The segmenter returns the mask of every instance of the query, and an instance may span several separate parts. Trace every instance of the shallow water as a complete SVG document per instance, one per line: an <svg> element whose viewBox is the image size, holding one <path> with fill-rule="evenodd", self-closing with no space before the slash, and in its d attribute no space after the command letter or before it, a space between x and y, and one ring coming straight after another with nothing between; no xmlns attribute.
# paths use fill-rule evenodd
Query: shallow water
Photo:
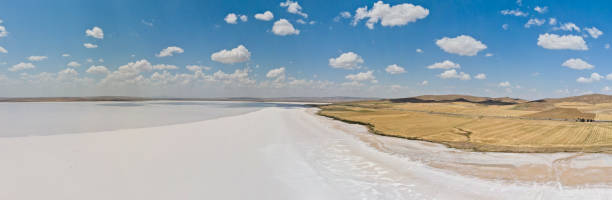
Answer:
<svg viewBox="0 0 612 200"><path fill-rule="evenodd" d="M54 102L0 103L0 123L2 127L0 137L12 137L38 135L50 135L59 134L93 132L158 126L185 123L243 114L259 110L266 107L295 107L300 105L272 103L240 102L164 101L146 101L144 102Z"/></svg>

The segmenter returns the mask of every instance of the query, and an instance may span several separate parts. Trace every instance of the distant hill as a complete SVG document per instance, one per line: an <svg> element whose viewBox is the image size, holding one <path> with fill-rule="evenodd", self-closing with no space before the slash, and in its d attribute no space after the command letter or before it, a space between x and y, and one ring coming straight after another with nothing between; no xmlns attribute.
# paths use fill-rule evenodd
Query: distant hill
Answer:
<svg viewBox="0 0 612 200"><path fill-rule="evenodd" d="M423 95L419 96L407 98L390 99L388 100L394 103L438 103L461 102L465 102L481 104L490 105L513 105L528 102L527 100L511 98L507 97L496 98L486 97L479 97L467 95Z"/></svg>
<svg viewBox="0 0 612 200"><path fill-rule="evenodd" d="M545 110L553 108L555 103L569 102L586 103L591 104L612 103L612 95L596 94L588 94L590 95L575 96L571 97L559 98L549 98L532 101L527 102L518 106L517 105L517 109L530 110Z"/></svg>

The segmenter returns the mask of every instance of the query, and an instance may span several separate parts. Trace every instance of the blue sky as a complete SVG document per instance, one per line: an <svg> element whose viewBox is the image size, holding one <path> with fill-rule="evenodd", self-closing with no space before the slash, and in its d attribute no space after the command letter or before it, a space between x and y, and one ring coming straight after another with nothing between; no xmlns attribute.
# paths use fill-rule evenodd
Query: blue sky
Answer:
<svg viewBox="0 0 612 200"><path fill-rule="evenodd" d="M0 96L72 96L117 95L200 97L239 96L358 96L399 97L426 94L468 94L484 96L508 96L532 99L593 93L609 93L612 82L606 77L612 70L608 65L610 55L608 29L612 2L600 1L436 1L167 1L26 1L4 2L0 10L1 25L7 32L0 40L0 45L7 53L0 52ZM274 16L268 21L256 19L253 15L270 11ZM163 57L155 56L168 47L181 49ZM431 70L427 67L447 60L454 64ZM404 69L393 73L385 71L389 65L396 65ZM365 10L365 16L357 22L358 8ZM85 34L97 27L103 35ZM213 53L228 50L217 59L212 58ZM378 16L371 29L365 24ZM231 13L237 15L235 21L225 19ZM98 48L85 48L84 43L96 44ZM251 55L239 57L244 50ZM68 66L71 61L80 64ZM337 58L336 65L329 61ZM300 9L290 10L299 4ZM287 23L294 28L287 30ZM244 14L246 21L239 19ZM280 25L277 31L272 27Z"/></svg>

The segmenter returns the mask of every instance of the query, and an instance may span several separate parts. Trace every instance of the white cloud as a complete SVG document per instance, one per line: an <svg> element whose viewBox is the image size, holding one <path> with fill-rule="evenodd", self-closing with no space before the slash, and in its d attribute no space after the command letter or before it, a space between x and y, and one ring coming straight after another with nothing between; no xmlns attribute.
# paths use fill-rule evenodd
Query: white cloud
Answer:
<svg viewBox="0 0 612 200"><path fill-rule="evenodd" d="M535 11L541 14L546 13L548 11L548 7L546 6L543 7L537 6L534 8L534 12Z"/></svg>
<svg viewBox="0 0 612 200"><path fill-rule="evenodd" d="M473 77L476 79L483 80L487 78L486 75L487 74L481 73L480 73L475 76Z"/></svg>
<svg viewBox="0 0 612 200"><path fill-rule="evenodd" d="M89 43L85 43L82 45L86 48L96 48L99 46L94 44Z"/></svg>
<svg viewBox="0 0 612 200"><path fill-rule="evenodd" d="M549 18L549 25L556 25L557 21L557 19L555 18Z"/></svg>
<svg viewBox="0 0 612 200"><path fill-rule="evenodd" d="M569 22L567 23L561 24L560 27L555 28L555 30L574 31L580 32L581 30L578 26L573 23Z"/></svg>
<svg viewBox="0 0 612 200"><path fill-rule="evenodd" d="M297 14L305 18L309 17L307 16L309 15L303 12L302 11L302 7L298 4L300 3L296 2L290 0L286 0L286 2L281 2L280 5L282 7L286 7L288 12L293 14Z"/></svg>
<svg viewBox="0 0 612 200"><path fill-rule="evenodd" d="M475 56L478 52L483 50L488 47L480 41L477 40L470 36L466 35L461 35L454 38L443 37L443 38L436 41L437 45L446 52L463 56Z"/></svg>
<svg viewBox="0 0 612 200"><path fill-rule="evenodd" d="M14 65L8 69L9 71L14 72L29 69L34 69L35 67L36 66L31 63L27 63L21 62L15 65Z"/></svg>
<svg viewBox="0 0 612 200"><path fill-rule="evenodd" d="M280 67L280 68L270 70L266 75L267 78L274 78L278 81L281 81L285 79L285 69L284 67Z"/></svg>
<svg viewBox="0 0 612 200"><path fill-rule="evenodd" d="M99 62L103 63L104 61L104 59L100 58L99 57L98 62Z"/></svg>
<svg viewBox="0 0 612 200"><path fill-rule="evenodd" d="M423 86L428 85L428 81L426 80L423 81L419 84Z"/></svg>
<svg viewBox="0 0 612 200"><path fill-rule="evenodd" d="M507 24L503 24L502 27L502 29L507 30L509 29L509 25Z"/></svg>
<svg viewBox="0 0 612 200"><path fill-rule="evenodd" d="M27 59L30 61L42 61L47 59L49 57L45 56L29 56Z"/></svg>
<svg viewBox="0 0 612 200"><path fill-rule="evenodd" d="M181 48L176 46L171 46L161 50L157 55L156 53L156 57L160 57L173 56L174 54L175 53L180 54L178 53L182 53L185 51Z"/></svg>
<svg viewBox="0 0 612 200"><path fill-rule="evenodd" d="M270 11L266 11L263 13L258 13L254 15L255 19L265 21L269 21L273 19L274 17L273 13Z"/></svg>
<svg viewBox="0 0 612 200"><path fill-rule="evenodd" d="M604 45L604 47L605 49L609 49L610 48L610 44L608 43Z"/></svg>
<svg viewBox="0 0 612 200"><path fill-rule="evenodd" d="M272 30L275 35L285 36L288 35L298 35L300 32L300 30L294 28L293 26L288 20L284 19L280 19L274 23Z"/></svg>
<svg viewBox="0 0 612 200"><path fill-rule="evenodd" d="M87 62L92 63L93 61L93 59L91 58L87 58L86 60Z"/></svg>
<svg viewBox="0 0 612 200"><path fill-rule="evenodd" d="M61 81L66 80L73 80L77 78L78 76L78 72L75 70L71 68L67 68L57 73L57 79Z"/></svg>
<svg viewBox="0 0 612 200"><path fill-rule="evenodd" d="M604 89L603 87L601 91L606 92L612 91L612 88L608 86L605 86Z"/></svg>
<svg viewBox="0 0 612 200"><path fill-rule="evenodd" d="M608 80L612 80L612 73L611 73L607 75L606 78Z"/></svg>
<svg viewBox="0 0 612 200"><path fill-rule="evenodd" d="M5 47L0 46L0 53L5 53L5 54L9 52L4 48Z"/></svg>
<svg viewBox="0 0 612 200"><path fill-rule="evenodd" d="M415 52L419 53L423 53L423 50L419 48L415 50L417 51Z"/></svg>
<svg viewBox="0 0 612 200"><path fill-rule="evenodd" d="M103 30L100 28L96 26L95 26L91 29L87 29L85 32L87 36L90 36L99 39L103 39L104 35Z"/></svg>
<svg viewBox="0 0 612 200"><path fill-rule="evenodd" d="M386 4L381 1L377 1L369 11L367 6L359 8L356 11L352 24L354 27L361 19L369 18L366 22L366 26L370 29L374 29L374 25L380 21L381 26L387 26L391 27L396 26L402 26L420 19L423 19L428 16L429 10L420 6L407 3L400 4L392 6L390 4Z"/></svg>
<svg viewBox="0 0 612 200"><path fill-rule="evenodd" d="M446 60L442 62L437 62L431 65L427 66L428 69L445 69L460 68L460 64L455 63L449 60Z"/></svg>
<svg viewBox="0 0 612 200"><path fill-rule="evenodd" d="M205 70L210 70L211 68L206 66L192 65L187 65L185 68L190 71L194 72L201 71L204 69Z"/></svg>
<svg viewBox="0 0 612 200"><path fill-rule="evenodd" d="M405 69L402 67L396 64L392 64L394 65L390 65L386 67L385 71L389 73L390 74L396 74L405 73Z"/></svg>
<svg viewBox="0 0 612 200"><path fill-rule="evenodd" d="M86 73L91 74L108 74L111 72L104 66L92 66L86 70Z"/></svg>
<svg viewBox="0 0 612 200"><path fill-rule="evenodd" d="M353 52L348 52L340 55L339 57L335 58L330 58L329 61L329 65L333 67L333 68L350 69L355 69L360 68L360 64L361 64L365 63L361 56Z"/></svg>
<svg viewBox="0 0 612 200"><path fill-rule="evenodd" d="M211 59L214 61L222 63L227 64L239 63L248 61L250 58L251 54L245 46L241 45L239 45L239 46L230 50L224 49L220 51L216 52L211 55Z"/></svg>
<svg viewBox="0 0 612 200"><path fill-rule="evenodd" d="M604 33L595 27L590 27L592 28L585 28L585 29L589 34L592 37L596 39Z"/></svg>
<svg viewBox="0 0 612 200"><path fill-rule="evenodd" d="M142 18L141 23L147 26L152 27L154 26L153 21L147 21L143 19Z"/></svg>
<svg viewBox="0 0 612 200"><path fill-rule="evenodd" d="M533 19L529 19L527 23L523 26L526 28L530 28L532 26L539 26L543 25L546 21L546 19L541 19L531 18Z"/></svg>
<svg viewBox="0 0 612 200"><path fill-rule="evenodd" d="M346 79L357 82L368 81L375 83L377 82L376 78L373 74L373 71L369 71L365 72L361 72L356 74L350 74L344 77L346 78Z"/></svg>
<svg viewBox="0 0 612 200"><path fill-rule="evenodd" d="M511 87L511 84L507 81L503 82L501 82L497 85L500 87Z"/></svg>
<svg viewBox="0 0 612 200"><path fill-rule="evenodd" d="M579 77L576 81L580 83L593 83L591 82L602 80L600 79L605 78L597 73L593 73L589 76L591 77L584 78L586 77Z"/></svg>
<svg viewBox="0 0 612 200"><path fill-rule="evenodd" d="M64 57L70 57L70 54L65 53L60 56Z"/></svg>
<svg viewBox="0 0 612 200"><path fill-rule="evenodd" d="M178 67L174 65L158 64L159 65L155 65L151 66L154 67L151 69L158 70L173 70L178 69Z"/></svg>
<svg viewBox="0 0 612 200"><path fill-rule="evenodd" d="M594 68L594 66L586 62L581 59L577 58L572 58L574 59L569 59L565 61L562 65L563 66L573 69L579 70L592 69Z"/></svg>
<svg viewBox="0 0 612 200"><path fill-rule="evenodd" d="M247 22L248 21L248 17L245 15L240 15L240 20L243 22Z"/></svg>
<svg viewBox="0 0 612 200"><path fill-rule="evenodd" d="M487 53L486 52L485 57L490 57L494 55L491 53Z"/></svg>
<svg viewBox="0 0 612 200"><path fill-rule="evenodd" d="M445 71L437 76L441 77L439 78L445 79L454 78L462 80L470 80L471 78L472 77L468 74L463 72L458 72L454 69L452 69L450 70Z"/></svg>
<svg viewBox="0 0 612 200"><path fill-rule="evenodd" d="M347 19L352 17L351 13L346 11L342 12L341 11L340 16L343 18L347 18Z"/></svg>
<svg viewBox="0 0 612 200"><path fill-rule="evenodd" d="M81 64L75 61L72 61L68 63L67 66L72 67L77 67L81 66Z"/></svg>
<svg viewBox="0 0 612 200"><path fill-rule="evenodd" d="M554 34L545 33L539 35L537 45L547 49L557 50L561 50L565 49L570 50L588 50L586 43L581 36L571 35L565 35L561 36Z"/></svg>
<svg viewBox="0 0 612 200"><path fill-rule="evenodd" d="M224 19L226 23L231 24L237 24L237 22L238 16L234 13L229 13L229 15L228 13Z"/></svg>
<svg viewBox="0 0 612 200"><path fill-rule="evenodd" d="M509 15L524 17L528 16L528 14L522 11L517 8L518 9L510 10L503 10L499 12L503 15Z"/></svg>
<svg viewBox="0 0 612 200"><path fill-rule="evenodd" d="M8 31L7 31L5 26L0 26L0 38L8 36Z"/></svg>

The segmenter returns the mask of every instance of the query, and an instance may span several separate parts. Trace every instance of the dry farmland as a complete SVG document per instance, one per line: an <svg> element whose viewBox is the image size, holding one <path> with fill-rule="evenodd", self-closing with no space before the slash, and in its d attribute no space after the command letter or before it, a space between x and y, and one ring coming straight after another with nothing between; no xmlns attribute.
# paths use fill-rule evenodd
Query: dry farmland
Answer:
<svg viewBox="0 0 612 200"><path fill-rule="evenodd" d="M596 152L612 152L612 122L576 122L575 118L604 119L612 119L612 104L561 103L552 105L550 109L519 109L521 104L511 105L485 105L477 103L467 102L421 103L394 103L384 100L379 101L371 101L344 103L321 106L320 114L326 116L345 121L367 125L376 134L441 143L452 147L478 151L527 152L552 152L573 151Z"/></svg>

